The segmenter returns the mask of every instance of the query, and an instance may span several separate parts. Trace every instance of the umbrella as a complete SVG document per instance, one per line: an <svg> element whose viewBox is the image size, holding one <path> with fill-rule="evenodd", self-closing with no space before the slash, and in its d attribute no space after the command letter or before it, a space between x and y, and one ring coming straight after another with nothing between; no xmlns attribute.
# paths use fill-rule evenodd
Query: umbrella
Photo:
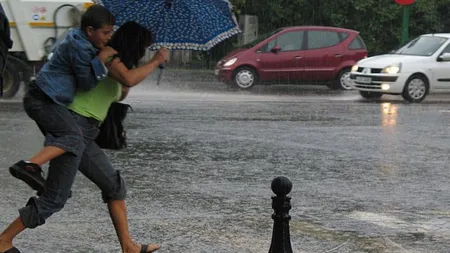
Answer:
<svg viewBox="0 0 450 253"><path fill-rule="evenodd" d="M222 41L235 35L241 32L238 23L232 10L232 4L227 0L93 0L94 3L103 5L116 17L117 25L118 26L129 21L133 21L152 31L154 37L154 42L149 49L155 50L161 47L165 47L169 49L194 50L198 50L207 51ZM159 84L164 66L160 66L161 70L158 77L157 86Z"/></svg>
<svg viewBox="0 0 450 253"><path fill-rule="evenodd" d="M146 28L151 30L154 35L154 44L149 48L153 50L163 47L170 49L193 50L198 50L207 51L222 41L235 35L241 32L237 21L232 11L232 4L227 0L93 0L93 2L105 6L116 18L118 26L129 21L134 21Z"/></svg>

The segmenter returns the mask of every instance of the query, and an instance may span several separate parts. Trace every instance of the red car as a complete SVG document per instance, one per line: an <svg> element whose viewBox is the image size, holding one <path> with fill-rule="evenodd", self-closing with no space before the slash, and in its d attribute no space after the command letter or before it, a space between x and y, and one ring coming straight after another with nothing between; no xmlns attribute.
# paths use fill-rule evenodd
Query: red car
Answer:
<svg viewBox="0 0 450 253"><path fill-rule="evenodd" d="M352 89L349 80L351 67L357 62L367 56L367 50L364 42L357 31L341 28L313 26L298 26L281 28L262 36L256 40L230 53L217 63L215 73L221 81L234 85L241 89L248 89L259 83L323 83L334 89Z"/></svg>

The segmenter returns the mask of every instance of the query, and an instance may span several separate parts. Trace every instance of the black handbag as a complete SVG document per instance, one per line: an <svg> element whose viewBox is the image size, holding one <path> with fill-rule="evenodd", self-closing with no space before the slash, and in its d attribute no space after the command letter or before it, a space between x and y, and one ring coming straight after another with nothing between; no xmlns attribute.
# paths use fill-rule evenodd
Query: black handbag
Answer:
<svg viewBox="0 0 450 253"><path fill-rule="evenodd" d="M129 109L132 108L130 105L116 102L111 104L107 116L100 126L100 131L96 139L96 142L100 148L105 149L118 150L127 147L126 136L126 132L123 126L123 122L127 115Z"/></svg>

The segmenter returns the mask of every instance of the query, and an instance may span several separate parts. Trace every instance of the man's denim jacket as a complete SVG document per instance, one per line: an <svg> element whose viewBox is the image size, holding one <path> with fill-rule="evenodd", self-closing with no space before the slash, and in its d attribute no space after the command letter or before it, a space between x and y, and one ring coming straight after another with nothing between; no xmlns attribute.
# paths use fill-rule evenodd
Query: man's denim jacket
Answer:
<svg viewBox="0 0 450 253"><path fill-rule="evenodd" d="M107 77L107 70L105 66L97 56L98 51L88 39L85 33L79 29L71 29L55 49L51 58L42 68L36 76L36 85L42 89L49 97L53 99L55 103L66 106L72 103L74 95L77 90L89 90L95 87L97 83Z"/></svg>

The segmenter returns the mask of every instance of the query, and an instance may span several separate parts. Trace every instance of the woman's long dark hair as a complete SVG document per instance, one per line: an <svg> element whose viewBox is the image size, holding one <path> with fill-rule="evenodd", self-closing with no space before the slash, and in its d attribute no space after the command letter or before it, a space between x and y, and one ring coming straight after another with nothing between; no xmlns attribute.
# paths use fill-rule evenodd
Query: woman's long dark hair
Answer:
<svg viewBox="0 0 450 253"><path fill-rule="evenodd" d="M133 21L122 24L118 29L113 35L111 39L108 44L110 46L116 50L122 62L130 69L138 65L139 60L145 55L145 51L152 43L152 32Z"/></svg>

